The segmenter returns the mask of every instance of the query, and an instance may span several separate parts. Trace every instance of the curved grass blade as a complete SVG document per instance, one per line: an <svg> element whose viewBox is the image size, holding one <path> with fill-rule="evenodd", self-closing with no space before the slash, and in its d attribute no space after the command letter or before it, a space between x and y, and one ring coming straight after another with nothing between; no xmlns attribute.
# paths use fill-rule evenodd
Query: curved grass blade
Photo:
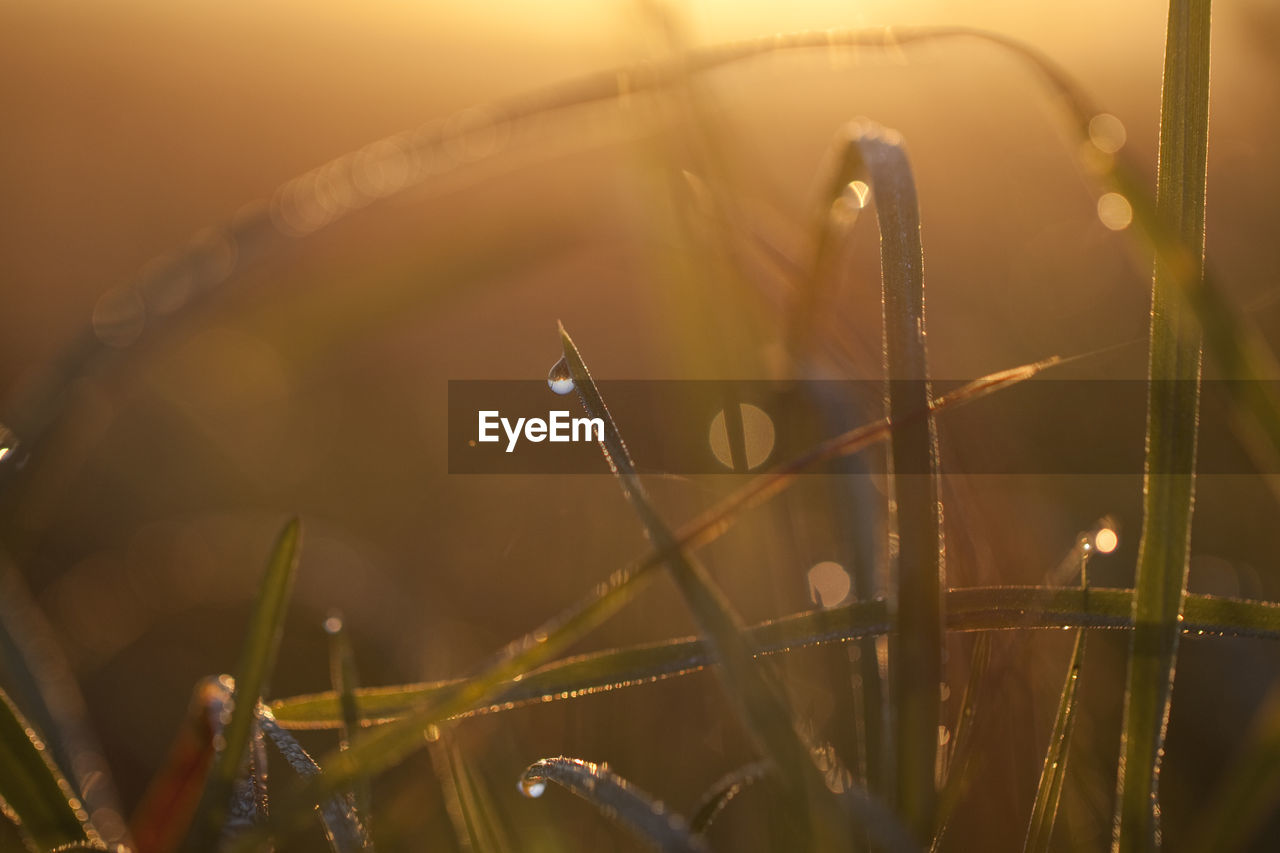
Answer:
<svg viewBox="0 0 1280 853"><path fill-rule="evenodd" d="M753 762L729 773L716 782L702 797L689 823L690 830L696 834L703 835L707 832L711 824L728 803L741 792L770 774L771 768L767 762Z"/></svg>
<svg viewBox="0 0 1280 853"><path fill-rule="evenodd" d="M6 804L6 812L15 815L24 833L40 850L75 842L100 842L101 838L90 822L80 802L50 756L43 741L4 692L0 690L0 800Z"/></svg>
<svg viewBox="0 0 1280 853"><path fill-rule="evenodd" d="M236 781L242 774L255 721L257 706L276 659L284 617L289 601L297 566L301 535L301 522L295 517L285 525L277 539L261 585L235 675L229 720L223 733L223 748L215 758L201 801L184 847L189 850L203 851L212 849L224 822L230 797Z"/></svg>
<svg viewBox="0 0 1280 853"><path fill-rule="evenodd" d="M891 505L890 522L897 534L895 629L890 638L889 665L897 780L897 807L919 842L928 841L934 834L936 805L937 730L941 715L939 684L942 680L943 626L942 606L943 572L942 504L939 497L937 440L933 417L911 418L913 412L929 409L932 401L925 341L925 302L918 202L913 175L899 136L894 132L862 122L849 127L837 180L843 185L865 176L871 187L880 226L886 405L890 422L901 425L889 438Z"/></svg>
<svg viewBox="0 0 1280 853"><path fill-rule="evenodd" d="M852 843L847 818L815 769L809 748L797 731L781 689L754 661L753 651L744 638L742 622L700 563L675 542L677 538L649 501L624 442L575 344L563 327L559 328L565 360L587 415L604 421L601 448L655 548L665 553L667 566L717 663L725 687L762 753L775 764L788 795L787 811L795 822L795 849L845 847ZM901 845L898 827L879 827L870 813L854 815L869 835L887 846Z"/></svg>
<svg viewBox="0 0 1280 853"><path fill-rule="evenodd" d="M1078 630L1063 687L1039 782L1023 850L1027 853L1048 853L1065 776L1076 712L1076 692L1086 639L1085 630Z"/></svg>
<svg viewBox="0 0 1280 853"><path fill-rule="evenodd" d="M529 767L520 778L520 789L526 796L539 797L545 790L546 782L555 782L591 803L603 814L632 830L637 836L658 850L668 853L706 853L707 848L702 839L692 833L683 818L667 810L663 805L610 770L608 766L565 757L542 759Z"/></svg>
<svg viewBox="0 0 1280 853"><path fill-rule="evenodd" d="M366 732L346 751L331 751L322 762L325 772L279 803L273 811L271 830L251 834L236 843L236 851L261 849L273 832L286 835L304 826L310 809L358 778L367 777L394 765L423 745L422 733L428 726L500 699L507 683L545 663L614 614L652 577L651 570L667 559L667 552L656 550L613 575L576 606L504 648L472 678L452 684L402 720ZM723 535L742 513L781 492L808 467L857 452L884 440L896 427L883 420L840 434L754 480L678 531L674 547L697 548ZM1042 362L1001 371L979 379L937 399L932 406L934 412L971 402L1027 379L1063 360L1053 357Z"/></svg>
<svg viewBox="0 0 1280 853"><path fill-rule="evenodd" d="M373 850L367 831L360 818L353 795L347 793L331 798L318 810L325 834L333 853L354 853ZM285 760L295 773L305 778L318 775L321 771L320 767L290 733L279 725L268 708L259 704L257 721L261 731Z"/></svg>
<svg viewBox="0 0 1280 853"><path fill-rule="evenodd" d="M1178 290L1178 274L1195 283L1203 276L1205 200L1208 125L1210 0L1170 0L1162 101L1156 214L1194 254L1191 268L1173 272L1166 258L1158 256L1153 283L1143 525L1135 583L1134 618L1137 627L1131 641L1122 731L1113 850L1127 853L1159 847L1158 779L1174 679L1182 604L1189 566L1198 428L1201 357L1199 324Z"/></svg>
<svg viewBox="0 0 1280 853"><path fill-rule="evenodd" d="M355 692L359 685L353 650L341 614L333 613L325 620L324 627L329 639L330 669L330 681L339 698L342 714L342 725L339 731L339 749L349 749L351 737L360 729L359 714ZM350 792L365 828L365 849L372 849L370 824L372 795L369 780L357 780Z"/></svg>

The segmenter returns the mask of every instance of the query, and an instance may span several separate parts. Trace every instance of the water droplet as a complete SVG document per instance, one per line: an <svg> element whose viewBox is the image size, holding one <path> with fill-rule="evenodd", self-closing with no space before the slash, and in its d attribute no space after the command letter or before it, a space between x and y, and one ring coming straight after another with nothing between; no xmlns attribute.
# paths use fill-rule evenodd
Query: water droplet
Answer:
<svg viewBox="0 0 1280 853"><path fill-rule="evenodd" d="M546 783L539 779L522 779L517 783L517 788L521 794L529 798L538 798L542 796L546 789Z"/></svg>
<svg viewBox="0 0 1280 853"><path fill-rule="evenodd" d="M1127 138L1127 132L1122 122L1114 115L1103 113L1095 116L1089 121L1088 130L1090 140L1095 147L1106 154L1114 154L1122 148Z"/></svg>
<svg viewBox="0 0 1280 853"><path fill-rule="evenodd" d="M330 635L334 635L340 633L343 629L343 620L341 616L335 613L330 615L324 620L323 627L326 633Z"/></svg>
<svg viewBox="0 0 1280 853"><path fill-rule="evenodd" d="M548 376L548 384L553 393L563 396L572 392L575 387L566 358L561 357L550 370Z"/></svg>
<svg viewBox="0 0 1280 853"><path fill-rule="evenodd" d="M1107 229L1118 231L1126 229L1132 223L1133 217L1132 207L1128 199L1119 193L1109 192L1100 197L1097 204L1097 215Z"/></svg>
<svg viewBox="0 0 1280 853"><path fill-rule="evenodd" d="M739 404L742 426L747 468L756 469L765 463L774 449L775 431L772 418L760 408L749 404ZM709 431L709 442L713 455L722 465L732 470L734 466L725 415L723 409L712 418Z"/></svg>
<svg viewBox="0 0 1280 853"><path fill-rule="evenodd" d="M1118 547L1118 535L1116 531L1108 527L1101 527L1094 536L1094 545L1099 552L1105 554L1113 552Z"/></svg>
<svg viewBox="0 0 1280 853"><path fill-rule="evenodd" d="M838 563L831 561L824 561L812 566L807 575L809 583L811 599L821 607L832 607L840 604L848 597L851 587L851 578L845 569Z"/></svg>

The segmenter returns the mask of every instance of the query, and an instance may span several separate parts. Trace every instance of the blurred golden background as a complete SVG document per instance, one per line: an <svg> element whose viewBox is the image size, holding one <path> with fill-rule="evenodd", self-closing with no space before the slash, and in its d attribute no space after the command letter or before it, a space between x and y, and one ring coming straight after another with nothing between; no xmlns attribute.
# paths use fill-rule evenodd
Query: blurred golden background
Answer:
<svg viewBox="0 0 1280 853"><path fill-rule="evenodd" d="M460 676L501 645L565 606L641 550L644 538L608 477L461 477L446 473L444 426L448 379L542 378L559 352L554 323L562 318L600 378L762 377L778 351L778 275L757 259L721 290L680 218L709 170L779 254L803 259L821 155L844 122L865 115L904 134L920 188L934 376L963 379L1043 358L1125 345L1071 366L1075 378L1144 377L1150 261L1121 233L1104 228L1055 106L1024 66L978 42L783 54L705 74L688 99L653 94L543 117L480 152L458 150L452 168L298 239L267 233L253 260L181 312L152 312L135 344L100 348L63 377L58 358L104 332L102 294L133 282L204 229L263 211L246 205L328 161L429 121L475 121L468 108L687 46L799 29L958 24L1000 31L1045 50L1127 129L1127 148L1154 174L1165 4L1143 2L690 2L664 20L642 3L504 1L467 7L417 2L8 2L0 12L0 95L7 121L0 142L0 418L18 434L45 427L45 410L30 410L31 389L62 381L56 419L0 497L0 538L66 650L127 808L161 762L197 679L232 667L253 589L280 519L297 511L307 525L302 567L272 693L278 697L327 687L324 615L343 610L368 685ZM513 784L528 762L562 753L605 762L679 809L750 752L711 678L700 676L470 721L458 736L489 782L522 850L626 848L633 840L567 796L523 801ZM1215 5L1207 236L1209 264L1276 341L1276 309L1280 11L1265 0L1223 0ZM1038 582L1101 515L1119 521L1121 547L1096 563L1098 583L1128 586L1140 516L1140 477L961 477L947 487L951 584ZM963 811L959 849L1013 849L1020 842L1067 649L1065 636L999 637L1002 666L984 780ZM1162 794L1171 843L1214 779L1278 667L1275 653L1250 641L1187 641L1178 676ZM707 550L707 561L744 616L753 622L809 607L806 573L836 547L809 483L756 524ZM1277 598L1275 505L1251 477L1201 481L1191 589ZM1073 827L1062 849L1098 849L1109 834L1124 638L1099 643L1115 677L1091 677L1064 809ZM820 329L857 379L877 377L880 327L875 231L860 225L838 311ZM375 789L380 847L451 849L448 823L432 773L421 755ZM660 584L589 641L592 648L686 634L693 629L670 588ZM652 483L669 519L687 518L727 488L716 478L669 478ZM822 670L798 655L793 678L823 717ZM746 809L717 832L749 850L752 824ZM689 327L709 315L723 332L708 346Z"/></svg>

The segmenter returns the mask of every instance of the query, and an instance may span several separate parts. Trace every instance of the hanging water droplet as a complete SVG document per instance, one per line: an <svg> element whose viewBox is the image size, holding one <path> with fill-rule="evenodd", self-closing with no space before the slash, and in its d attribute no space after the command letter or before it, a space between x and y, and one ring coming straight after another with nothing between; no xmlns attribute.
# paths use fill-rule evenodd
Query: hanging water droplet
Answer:
<svg viewBox="0 0 1280 853"><path fill-rule="evenodd" d="M563 396L572 392L575 387L567 360L562 356L550 370L548 376L548 384L553 393Z"/></svg>
<svg viewBox="0 0 1280 853"><path fill-rule="evenodd" d="M343 631L343 620L340 614L333 612L324 620L323 627L326 633L330 635L335 635Z"/></svg>
<svg viewBox="0 0 1280 853"><path fill-rule="evenodd" d="M521 794L529 798L538 798L542 796L546 789L546 783L538 779L526 779L522 778L517 784L517 788Z"/></svg>

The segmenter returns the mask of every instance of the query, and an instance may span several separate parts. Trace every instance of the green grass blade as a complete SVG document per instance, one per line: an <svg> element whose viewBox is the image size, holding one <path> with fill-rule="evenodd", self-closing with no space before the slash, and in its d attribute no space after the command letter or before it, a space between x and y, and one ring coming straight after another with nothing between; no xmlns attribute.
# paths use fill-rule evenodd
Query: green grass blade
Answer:
<svg viewBox="0 0 1280 853"><path fill-rule="evenodd" d="M296 518L289 521L279 534L262 581L234 678L234 697L229 721L223 733L224 747L215 759L201 802L185 845L186 849L211 850L221 830L235 780L241 775L254 726L257 705L275 664L283 622L296 573L301 536L301 522Z"/></svg>
<svg viewBox="0 0 1280 853"><path fill-rule="evenodd" d="M984 631L976 637L972 648L966 685L960 700L951 749L946 764L946 774L938 805L938 823L931 849L938 850L949 823L969 785L973 763L975 731L982 697L985 678L991 660L991 635Z"/></svg>
<svg viewBox="0 0 1280 853"><path fill-rule="evenodd" d="M458 712L456 716L493 713L528 705L639 685L699 671L712 662L705 645L698 640L682 639L574 656L530 671L520 680L497 689L504 701L482 702ZM948 631L1036 630L1090 627L1116 629L1132 629L1132 590L1091 588L1087 594L1077 588L1025 587L985 587L950 590L946 597ZM855 602L822 611L806 611L750 627L749 643L762 655L815 645L885 635L891 622L885 601ZM1280 604L1188 594L1181 630L1184 634L1280 640ZM439 703L469 682L467 680L359 689L357 695L362 723L382 727ZM327 692L279 700L271 706L277 720L288 729L337 729L342 723L337 695ZM971 666L969 684L957 728L950 765L954 770L962 765L961 755L977 708L982 665ZM983 660L981 636L975 648L975 662Z"/></svg>
<svg viewBox="0 0 1280 853"><path fill-rule="evenodd" d="M428 729L428 755L435 771L444 796L447 813L453 825L460 848L468 853L506 853L512 848L486 787L463 756L448 725Z"/></svg>
<svg viewBox="0 0 1280 853"><path fill-rule="evenodd" d="M341 614L333 613L325 620L324 627L329 640L330 678L334 691L338 696L342 712L342 725L339 731L339 749L349 749L351 739L360 729L359 711L355 692L359 685L354 653ZM367 849L372 849L372 843L367 840L372 834L370 823L372 797L370 784L367 779L357 781L350 792L363 823Z"/></svg>
<svg viewBox="0 0 1280 853"><path fill-rule="evenodd" d="M1038 785L1024 846L1024 853L1048 853L1065 776L1076 712L1076 693L1086 639L1085 630L1077 630L1076 637Z"/></svg>
<svg viewBox="0 0 1280 853"><path fill-rule="evenodd" d="M723 683L762 753L776 764L781 779L790 795L788 806L800 837L796 847L843 845L850 843L849 828L831 793L818 777L809 749L797 731L781 690L754 662L753 650L746 642L741 621L700 563L677 544L677 537L649 501L624 442L575 344L561 325L560 333L565 360L587 415L604 421L602 449L654 547L667 554L666 564L718 665ZM878 828L870 826L866 829L874 835Z"/></svg>
<svg viewBox="0 0 1280 853"><path fill-rule="evenodd" d="M1175 275L1161 256L1153 280L1144 515L1135 584L1134 619L1137 626L1131 642L1119 768L1113 850L1124 853L1159 847L1158 778L1175 672L1180 620L1189 564L1199 406L1200 335L1195 316L1178 291ZM1202 275L1203 261L1209 86L1209 0L1170 0L1165 60L1156 211L1159 220L1175 231L1185 246L1198 248L1193 270L1180 273L1197 280Z"/></svg>
<svg viewBox="0 0 1280 853"><path fill-rule="evenodd" d="M100 838L68 783L52 760L44 743L4 692L0 690L0 800L17 819L24 833L41 849L77 842L99 842Z"/></svg>
<svg viewBox="0 0 1280 853"><path fill-rule="evenodd" d="M540 760L529 767L520 778L520 789L528 796L536 798L544 793L547 782L555 782L591 803L603 814L632 830L637 836L656 849L668 853L706 853L707 847L702 839L691 832L686 821L603 765L565 757L557 757Z"/></svg>
<svg viewBox="0 0 1280 853"><path fill-rule="evenodd" d="M704 835L714 820L730 801L748 787L768 776L770 772L770 765L764 762L753 762L729 773L716 782L702 797L689 823L691 831L699 835Z"/></svg>

